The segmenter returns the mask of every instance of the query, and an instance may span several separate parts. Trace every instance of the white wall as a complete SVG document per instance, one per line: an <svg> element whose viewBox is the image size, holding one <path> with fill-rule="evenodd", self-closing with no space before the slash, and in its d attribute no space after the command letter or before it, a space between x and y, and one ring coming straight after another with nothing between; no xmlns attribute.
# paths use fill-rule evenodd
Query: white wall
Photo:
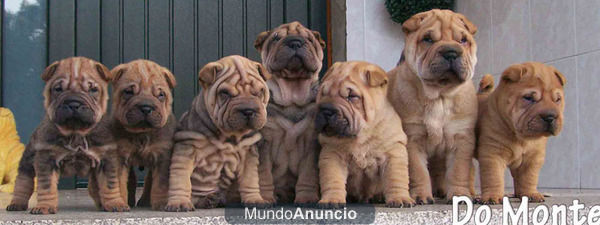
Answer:
<svg viewBox="0 0 600 225"><path fill-rule="evenodd" d="M400 57L404 44L401 24L394 23L385 9L384 0L346 0L346 5L347 9L346 14L347 25L346 29L347 35L346 41L347 53L347 60L362 60L377 64L387 71L394 68Z"/></svg>
<svg viewBox="0 0 600 225"><path fill-rule="evenodd" d="M511 64L526 61L540 61L557 67L567 77L565 119L562 134L549 140L545 165L542 170L539 186L549 188L600 188L600 167L597 162L600 157L600 139L597 134L600 126L600 93L598 89L600 82L600 0L456 0L455 10L465 15L478 26L478 32L475 37L478 44L478 63L476 67L474 82L478 82L483 74L490 73L498 79L499 74ZM379 65L388 70L394 67L400 56L403 46L401 26L391 21L384 5L384 0L346 0L346 27L347 31L346 44L348 60L365 60ZM508 187L513 182L507 181Z"/></svg>

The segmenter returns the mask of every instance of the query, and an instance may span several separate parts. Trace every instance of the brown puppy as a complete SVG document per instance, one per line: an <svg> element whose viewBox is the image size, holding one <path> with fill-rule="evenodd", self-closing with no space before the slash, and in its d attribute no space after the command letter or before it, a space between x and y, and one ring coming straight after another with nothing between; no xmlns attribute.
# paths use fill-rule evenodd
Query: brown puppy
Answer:
<svg viewBox="0 0 600 225"><path fill-rule="evenodd" d="M477 117L477 103L475 89L471 81L476 63L476 44L473 36L476 32L476 27L462 15L451 11L435 9L415 15L403 23L403 30L406 36L404 50L398 66L388 73L391 85L389 89L388 97L401 117L408 141L411 196L420 204L433 203L433 191L438 196L450 200L454 196L468 196L473 194L472 183L469 179L475 145L475 137L474 130Z"/></svg>
<svg viewBox="0 0 600 225"><path fill-rule="evenodd" d="M111 74L106 67L98 62L82 57L72 57L55 62L46 68L41 77L46 83L44 91L44 106L46 110L46 115L41 123L34 132L20 162L14 196L7 210L12 211L26 210L34 187L34 176L38 181L37 187L38 199L37 206L31 210L31 214L55 214L58 209L58 196L57 183L60 175L73 176L89 176L97 181L96 206L102 206L105 211L126 211L130 210L121 197L118 185L118 162L116 146L109 129L109 122L105 114L107 106L108 96L107 85L111 78Z"/></svg>
<svg viewBox="0 0 600 225"><path fill-rule="evenodd" d="M365 62L346 62L334 64L328 71L322 81L317 98L319 109L316 121L317 129L320 133L319 140L322 147L319 158L320 180L322 198L318 203L336 207L345 203L347 195L351 200L367 203L375 197L383 195L387 206L392 207L411 207L415 202L409 195L408 163L406 146L407 138L402 128L402 121L386 97L388 80L384 70L378 66Z"/></svg>
<svg viewBox="0 0 600 225"><path fill-rule="evenodd" d="M255 46L261 53L263 66L274 76L267 82L271 95L271 100L268 106L268 122L261 131L264 138L259 145L260 157L260 171L261 193L266 200L271 201L305 203L316 203L319 199L318 175L317 168L318 148L317 135L313 128L316 109L315 98L318 86L318 75L322 67L324 42L318 32L309 30L297 22L292 22L258 35Z"/></svg>
<svg viewBox="0 0 600 225"><path fill-rule="evenodd" d="M210 63L203 67L199 73L199 79L202 86L202 91L194 100L189 111L185 113L180 120L177 131L174 137L175 144L170 168L169 197L165 211L188 211L196 208L210 208L221 206L227 202L240 202L247 204L262 204L267 202L260 195L258 175L258 153L255 144L262 138L258 130L265 125L267 117L266 108L269 98L269 93L265 81L270 76L260 64L240 56L228 56L218 61Z"/></svg>
<svg viewBox="0 0 600 225"><path fill-rule="evenodd" d="M171 91L176 85L175 76L167 69L149 60L137 60L117 66L111 71L114 76L112 83L113 87L112 116L112 130L117 143L122 164L120 172L120 183L121 193L130 206L135 206L136 179L133 166L142 166L149 169L144 184L144 191L142 197L138 202L138 206L147 206L151 204L153 209L161 209L166 205L167 199L170 160L173 143L172 139L176 125L176 120L172 112L172 105L173 99Z"/></svg>
<svg viewBox="0 0 600 225"><path fill-rule="evenodd" d="M526 196L533 202L539 202L544 201L544 196L537 191L538 175L544 161L546 145L549 136L556 136L562 128L564 104L564 93L563 89L566 82L565 77L554 67L535 62L527 62L522 64L512 65L503 72L499 86L486 98L482 96L480 107L481 113L478 124L478 139L477 156L480 164L482 194L481 199L483 203L492 204L500 203L504 194L504 168L509 167L514 180L515 189L514 194L518 197ZM484 78L491 81L491 76Z"/></svg>

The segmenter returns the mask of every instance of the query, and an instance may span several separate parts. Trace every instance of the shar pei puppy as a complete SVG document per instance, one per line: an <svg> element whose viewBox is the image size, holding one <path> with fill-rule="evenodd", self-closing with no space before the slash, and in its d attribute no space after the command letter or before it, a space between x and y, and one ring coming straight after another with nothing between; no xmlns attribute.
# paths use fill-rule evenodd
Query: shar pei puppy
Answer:
<svg viewBox="0 0 600 225"><path fill-rule="evenodd" d="M29 200L34 190L34 178L37 178L37 205L31 209L31 214L55 214L58 210L58 194L57 185L61 175L70 176L91 177L97 189L94 194L90 188L90 194L96 201L96 205L107 211L129 211L129 206L122 200L118 184L118 171L119 165L116 146L110 131L109 119L105 115L109 96L107 88L112 75L104 65L90 59L82 57L72 57L55 62L46 68L41 77L46 83L43 93L44 99L45 116L32 135L20 161L13 198L6 211L19 211L27 209Z"/></svg>
<svg viewBox="0 0 600 225"><path fill-rule="evenodd" d="M274 76L267 82L271 97L268 107L268 122L261 131L264 138L259 145L260 157L260 171L261 193L265 199L271 202L277 201L283 203L316 203L319 199L318 174L317 161L319 148L316 133L314 129L314 120L316 113L315 99L318 86L319 73L322 67L323 51L325 44L319 33L308 29L296 21L259 34L255 43L256 49L260 52L264 67Z"/></svg>
<svg viewBox="0 0 600 225"><path fill-rule="evenodd" d="M120 183L121 193L130 206L134 206L136 202L135 195L137 183L133 167L140 166L148 169L144 184L144 190L142 196L138 202L137 206L150 206L154 209L161 209L165 206L167 198L171 150L173 146L172 139L176 125L176 120L172 112L173 97L171 91L176 85L175 77L169 70L151 61L145 60L136 60L128 63L119 65L111 71L114 76L112 83L113 87L112 114L111 130L118 145L119 156L121 160L120 175Z"/></svg>
<svg viewBox="0 0 600 225"><path fill-rule="evenodd" d="M402 121L386 97L388 85L388 79L384 70L377 66L366 62L347 62L334 64L324 77L317 97L318 111L316 122L317 131L319 131L319 141L322 147L319 158L321 197L319 204L331 207L339 207L346 203L347 199L354 202L368 203L379 200L383 197L387 206L392 207L411 207L415 203L409 194L408 156L406 146L407 138L402 128Z"/></svg>
<svg viewBox="0 0 600 225"><path fill-rule="evenodd" d="M564 87L566 80L562 73L553 67L535 62L527 62L525 63L512 65L502 73L499 86L492 92L493 80L489 74L483 80L480 90L480 116L477 128L478 138L477 157L480 165L481 179L482 202L488 204L496 204L501 202L504 195L504 171L508 166L514 181L514 193L516 197L527 196L531 202L544 202L544 197L537 189L539 172L543 165L548 137L558 135L563 125L563 113L565 104Z"/></svg>
<svg viewBox="0 0 600 225"><path fill-rule="evenodd" d="M195 97L189 110L183 114L174 137L175 144L170 168L169 195L165 211L189 211L195 208L211 208L221 206L226 203L241 202L245 204L263 204L267 203L260 195L258 171L259 158L256 143L262 138L258 130L263 127L267 119L266 108L269 98L266 81L269 77L268 72L258 63L239 56L229 56L208 64L199 71L199 81L202 87L201 93Z"/></svg>
<svg viewBox="0 0 600 225"><path fill-rule="evenodd" d="M475 146L475 128L477 117L477 102L475 88L471 81L477 60L476 53L477 46L473 36L478 28L462 15L451 11L436 9L414 15L403 24L402 28L405 34L405 45L399 65L388 73L391 85L387 96L401 117L408 140L407 146L409 158L411 196L420 204L433 204L433 195L451 200L453 196L470 196L474 193L472 163Z"/></svg>

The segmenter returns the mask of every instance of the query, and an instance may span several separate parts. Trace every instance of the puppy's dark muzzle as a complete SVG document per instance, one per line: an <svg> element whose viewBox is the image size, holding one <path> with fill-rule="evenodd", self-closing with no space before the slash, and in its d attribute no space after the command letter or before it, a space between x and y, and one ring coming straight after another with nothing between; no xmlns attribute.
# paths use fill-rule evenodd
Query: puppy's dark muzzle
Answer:
<svg viewBox="0 0 600 225"><path fill-rule="evenodd" d="M289 48L295 50L302 48L306 43L306 42L304 39L304 38L297 36L287 36L284 40L285 45Z"/></svg>
<svg viewBox="0 0 600 225"><path fill-rule="evenodd" d="M93 110L87 104L84 100L79 97L74 96L72 97L66 97L58 106L55 112L55 122L59 125L69 129L76 130L84 129L89 127L95 123Z"/></svg>
<svg viewBox="0 0 600 225"><path fill-rule="evenodd" d="M257 115L258 110L255 108L240 108L236 110L240 113L243 117L245 117L247 121L249 121L255 118Z"/></svg>
<svg viewBox="0 0 600 225"><path fill-rule="evenodd" d="M315 122L315 125L318 132L323 134L327 136L338 136L342 137L351 136L348 131L349 122L333 104L326 103L319 106L319 108Z"/></svg>
<svg viewBox="0 0 600 225"><path fill-rule="evenodd" d="M545 122L544 123L546 129L545 130L549 133L553 135L557 135L558 129L558 114L554 111L549 111L541 114L540 115L540 119Z"/></svg>
<svg viewBox="0 0 600 225"><path fill-rule="evenodd" d="M163 125L161 123L163 118L161 112L156 110L158 110L158 106L150 102L146 101L142 101L129 108L125 115L126 120L128 124L127 126L135 128L159 128Z"/></svg>

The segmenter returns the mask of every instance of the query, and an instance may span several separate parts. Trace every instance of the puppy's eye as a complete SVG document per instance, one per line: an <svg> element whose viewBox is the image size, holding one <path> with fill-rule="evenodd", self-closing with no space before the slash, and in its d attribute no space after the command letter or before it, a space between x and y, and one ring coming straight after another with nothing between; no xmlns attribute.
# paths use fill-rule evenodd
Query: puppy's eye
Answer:
<svg viewBox="0 0 600 225"><path fill-rule="evenodd" d="M164 101L166 97L166 93L165 92L161 90L159 93L160 94L156 97L161 101Z"/></svg>
<svg viewBox="0 0 600 225"><path fill-rule="evenodd" d="M422 41L426 43L432 43L434 42L432 38L430 37L432 36L427 35L423 37Z"/></svg>
<svg viewBox="0 0 600 225"><path fill-rule="evenodd" d="M360 96L352 93L350 93L347 98L348 101L352 101L351 102L360 100Z"/></svg>
<svg viewBox="0 0 600 225"><path fill-rule="evenodd" d="M133 95L134 93L133 87L131 86L123 90L123 94L125 97L129 97Z"/></svg>
<svg viewBox="0 0 600 225"><path fill-rule="evenodd" d="M219 93L219 97L222 99L228 99L232 96L230 92L229 94L229 91L225 90L221 90Z"/></svg>
<svg viewBox="0 0 600 225"><path fill-rule="evenodd" d="M463 43L463 45L468 43L468 41L466 37L463 37L460 42L462 45Z"/></svg>
<svg viewBox="0 0 600 225"><path fill-rule="evenodd" d="M53 92L57 93L61 93L63 90L62 85L60 84L58 84L53 87Z"/></svg>
<svg viewBox="0 0 600 225"><path fill-rule="evenodd" d="M559 95L555 101L556 103L560 103L562 99L561 95L560 97Z"/></svg>
<svg viewBox="0 0 600 225"><path fill-rule="evenodd" d="M526 95L522 97L524 98L523 99L531 103L535 102L535 99L533 95Z"/></svg>
<svg viewBox="0 0 600 225"><path fill-rule="evenodd" d="M273 41L277 41L281 40L281 37L279 37L278 33L275 33L272 39Z"/></svg>

